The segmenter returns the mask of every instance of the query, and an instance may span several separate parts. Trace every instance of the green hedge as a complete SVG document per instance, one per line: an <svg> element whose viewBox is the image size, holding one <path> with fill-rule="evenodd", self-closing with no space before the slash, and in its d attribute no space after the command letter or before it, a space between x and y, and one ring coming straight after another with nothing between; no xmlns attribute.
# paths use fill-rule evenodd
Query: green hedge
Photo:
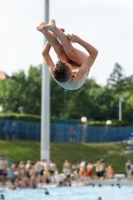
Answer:
<svg viewBox="0 0 133 200"><path fill-rule="evenodd" d="M112 124L108 125L107 126L106 121L93 121L87 122L87 125L90 126L97 126L106 127L104 126L108 127L106 126L110 127L114 127L127 126L131 126L133 125L125 121L120 122L119 120L111 120L112 122Z"/></svg>
<svg viewBox="0 0 133 200"><path fill-rule="evenodd" d="M7 114L1 113L0 115L0 119L3 119L8 120L6 119L11 120L17 120L21 121L36 122L40 122L41 121L41 117L37 115L24 114L12 113L5 113Z"/></svg>
<svg viewBox="0 0 133 200"><path fill-rule="evenodd" d="M0 119L11 120L25 121L30 122L39 122L40 124L41 120L41 116L37 115L24 114L12 113L1 113L0 115ZM103 127L108 126L112 127L127 126L131 126L133 125L125 121L122 121L121 123L117 120L111 120L112 122L112 124L108 125L106 125L106 121L87 121L86 124L88 126L98 126ZM55 119L51 119L51 123L68 124L76 124L81 125L81 124L80 120L68 119L64 120L58 119L59 120Z"/></svg>

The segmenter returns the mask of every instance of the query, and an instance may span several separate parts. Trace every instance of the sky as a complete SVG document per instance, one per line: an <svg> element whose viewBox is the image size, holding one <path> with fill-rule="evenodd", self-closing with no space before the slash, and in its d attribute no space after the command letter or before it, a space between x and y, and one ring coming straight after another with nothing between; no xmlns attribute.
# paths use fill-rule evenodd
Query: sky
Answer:
<svg viewBox="0 0 133 200"><path fill-rule="evenodd" d="M105 0L66 0L68 1L60 0L49 0L50 4L50 19L55 19L56 21L57 27L65 28L66 34L71 33L78 35L98 49L99 53L97 58L92 68L88 78L94 78L97 83L101 85L105 85L107 80L112 72L115 64L116 63L120 64L123 68L126 76L133 75L133 4L133 0L113 0L109 1ZM44 21L44 0L0 0L0 71L3 71L9 75L23 70L27 73L30 65L36 66L43 63L42 52L44 41L44 36L36 30L36 26L41 22ZM57 61L56 55L52 49L51 54L54 61ZM85 52L87 51L77 44L74 45Z"/></svg>

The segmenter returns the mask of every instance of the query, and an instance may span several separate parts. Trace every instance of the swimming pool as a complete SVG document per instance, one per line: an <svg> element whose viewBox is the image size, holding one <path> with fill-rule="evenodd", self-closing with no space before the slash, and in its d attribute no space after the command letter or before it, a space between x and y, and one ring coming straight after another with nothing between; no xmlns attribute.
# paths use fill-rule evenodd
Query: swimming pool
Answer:
<svg viewBox="0 0 133 200"><path fill-rule="evenodd" d="M132 187L124 186L123 185L120 189L116 186L104 186L100 187L96 186L94 187L90 186L84 187L86 186L74 186L72 187L61 187L51 188L53 187L48 188L50 195L45 195L44 190L42 189L25 189L9 190L11 189L0 190L0 194L4 194L5 198L5 199L10 200L45 200L43 199L50 200L97 200L97 197L102 197L102 200L126 200L133 199L133 192Z"/></svg>

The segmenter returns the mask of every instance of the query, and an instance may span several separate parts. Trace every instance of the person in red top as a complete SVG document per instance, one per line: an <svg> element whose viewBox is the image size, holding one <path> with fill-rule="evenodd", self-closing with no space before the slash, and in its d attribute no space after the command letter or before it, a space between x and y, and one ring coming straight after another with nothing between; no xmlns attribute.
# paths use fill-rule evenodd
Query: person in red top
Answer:
<svg viewBox="0 0 133 200"><path fill-rule="evenodd" d="M91 180L92 179L93 173L93 164L90 162L89 162L86 168L87 168L87 178L88 176Z"/></svg>

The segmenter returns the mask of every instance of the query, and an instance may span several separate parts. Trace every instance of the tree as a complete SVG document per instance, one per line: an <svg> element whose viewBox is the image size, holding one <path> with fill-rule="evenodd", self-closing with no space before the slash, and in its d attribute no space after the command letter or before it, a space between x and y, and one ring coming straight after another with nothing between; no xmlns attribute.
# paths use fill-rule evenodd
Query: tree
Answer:
<svg viewBox="0 0 133 200"><path fill-rule="evenodd" d="M113 71L110 75L110 76L107 81L108 86L112 86L110 87L114 88L115 92L120 93L123 91L124 91L125 87L125 77L123 68L117 63L116 63L114 67Z"/></svg>
<svg viewBox="0 0 133 200"><path fill-rule="evenodd" d="M10 87L9 83L9 79L4 79L6 80L1 80L0 83L0 104L3 108L4 112L7 111L8 111L9 103L9 87Z"/></svg>
<svg viewBox="0 0 133 200"><path fill-rule="evenodd" d="M123 109L123 119L130 122L133 114L133 97L132 93L133 83L133 75L125 77L122 67L116 63L113 71L108 80L108 84L104 87L98 85L94 79L87 79L84 85L79 89L75 91L67 90L67 91L55 82L55 81L51 76L50 83L50 115L51 119L60 118L75 119L79 119L83 116L86 116L88 120L93 120L104 121L108 119L118 119L118 102L120 96L124 98L124 101L122 105ZM41 115L41 83L42 65L36 66L30 66L29 70L27 75L23 70L13 74L13 79L8 79L0 81L0 106L4 107L4 112L13 112L17 113L19 112L18 108L21 106L24 107L24 113L27 114Z"/></svg>
<svg viewBox="0 0 133 200"><path fill-rule="evenodd" d="M130 76L126 77L125 78L126 90L131 91L132 93L133 85L133 75Z"/></svg>
<svg viewBox="0 0 133 200"><path fill-rule="evenodd" d="M30 114L40 115L41 113L41 83L42 65L38 65L40 66L35 67L37 66L30 66L28 73L28 75L26 79L26 83L27 87L25 89L26 100L25 111Z"/></svg>
<svg viewBox="0 0 133 200"><path fill-rule="evenodd" d="M90 115L90 109L92 108L92 104L91 100L88 95L87 91L85 89L83 85L81 88L75 91L71 91L71 98L69 100L68 105L68 109L67 118L74 119L79 119L83 116L86 116L88 118L92 117Z"/></svg>
<svg viewBox="0 0 133 200"><path fill-rule="evenodd" d="M50 83L50 109L51 117L52 119L57 118L63 117L64 119L64 102L65 104L64 99L64 90L60 85L56 83L54 79L51 76Z"/></svg>
<svg viewBox="0 0 133 200"><path fill-rule="evenodd" d="M41 111L41 67L40 65L36 67L32 66L30 66L27 77L25 73L25 72L21 70L19 73L14 73L13 75L14 79L12 80L11 89L11 107L12 112L19 112L18 109L21 105L24 109L24 113L31 114L40 115Z"/></svg>

